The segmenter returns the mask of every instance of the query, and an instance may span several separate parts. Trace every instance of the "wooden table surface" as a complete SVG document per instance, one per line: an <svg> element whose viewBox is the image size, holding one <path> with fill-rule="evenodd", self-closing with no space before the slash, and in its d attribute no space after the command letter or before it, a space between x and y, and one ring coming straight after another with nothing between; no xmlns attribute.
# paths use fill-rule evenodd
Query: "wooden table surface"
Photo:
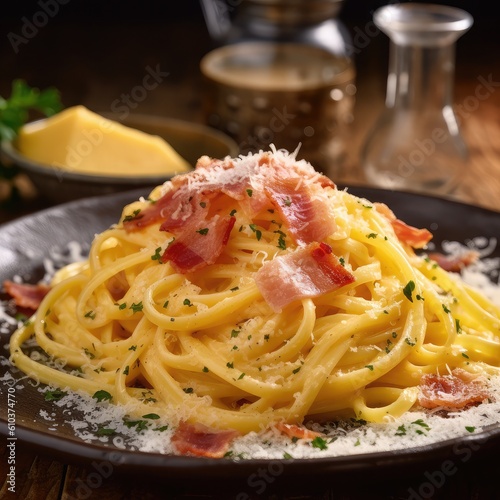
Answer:
<svg viewBox="0 0 500 500"><path fill-rule="evenodd" d="M22 75L33 85L42 87L53 85L61 89L65 105L84 104L94 110L106 110L117 96L131 88L141 79L145 66L160 63L172 74L133 111L200 121L200 92L202 84L198 69L198 60L211 47L204 26L178 23L170 26L134 24L91 25L92 37L85 23L55 23L42 32L16 55L3 46L2 62L5 72L0 83L0 95L7 95L11 79ZM8 450L5 442L0 441L0 498L47 499L99 498L120 499L180 498L202 499L229 498L346 499L363 498L363 476L346 486L342 484L323 486L313 495L309 493L314 485L304 483L287 488L289 479L277 477L262 496L244 484L229 490L223 484L199 485L195 478L183 484L121 474L118 470L109 477L97 476L92 464L80 464L58 460L49 454L40 454L27 443L18 442L16 458L17 494L10 495L6 481ZM459 200L500 211L500 69L498 62L498 45L491 44L493 39L475 35L474 43L459 45L454 100L456 105L469 106L461 124L463 136L469 148L470 157L467 171L455 196ZM349 156L343 169L334 180L339 183L365 184L359 166L359 152L368 131L383 107L387 66L386 42L381 35L357 53L357 99L349 142ZM429 490L417 490L423 484L432 482L425 467L413 471L412 477L385 477L371 480L371 498L465 498L476 499L489 498L491 482L497 478L498 462L477 459L463 465L459 473L433 488L431 496L426 496ZM4 222L48 206L48 202L36 195L0 212L0 221ZM480 100L475 97L476 88L481 78L492 81L487 98ZM180 38L183 42L183 52L167 49ZM366 21L352 22L351 28L364 29ZM20 29L15 19L5 29ZM108 59L95 57L103 50L108 53ZM50 59L46 53L57 54Z"/></svg>

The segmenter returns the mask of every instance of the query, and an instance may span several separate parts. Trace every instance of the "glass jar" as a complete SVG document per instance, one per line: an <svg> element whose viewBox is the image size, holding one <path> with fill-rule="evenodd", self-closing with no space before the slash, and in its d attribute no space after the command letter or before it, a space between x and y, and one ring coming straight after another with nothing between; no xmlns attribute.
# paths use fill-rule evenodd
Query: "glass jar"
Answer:
<svg viewBox="0 0 500 500"><path fill-rule="evenodd" d="M385 109L366 140L362 155L362 164L367 179L371 184L386 188L449 194L455 189L461 174L466 167L467 149L460 133L452 102L455 42L473 23L472 17L466 12L456 8L437 5L412 3L385 6L374 12L374 22L390 39L390 56Z"/></svg>
<svg viewBox="0 0 500 500"><path fill-rule="evenodd" d="M207 54L201 62L201 70L205 78L203 114L206 123L225 132L239 143L242 154L269 148L270 144L293 151L300 145L298 157L307 159L317 168L327 173L334 173L344 160L348 127L351 122L356 90L354 65L350 53L352 44L347 30L336 17L343 2L338 0L240 0L229 18L216 10L221 1L204 0L207 25L219 47Z"/></svg>

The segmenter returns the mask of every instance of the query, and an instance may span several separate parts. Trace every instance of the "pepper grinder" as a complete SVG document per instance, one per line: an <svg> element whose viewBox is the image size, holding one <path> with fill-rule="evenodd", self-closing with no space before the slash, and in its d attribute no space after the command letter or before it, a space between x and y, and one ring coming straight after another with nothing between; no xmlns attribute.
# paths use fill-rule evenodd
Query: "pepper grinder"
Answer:
<svg viewBox="0 0 500 500"><path fill-rule="evenodd" d="M374 12L374 22L390 39L389 69L387 82L386 107L367 139L362 152L362 164L367 180L374 185L386 188L447 194L451 194L456 187L462 173L466 167L467 149L460 133L458 122L452 107L452 94L456 40L469 29L473 22L471 15L460 9L440 5L412 3L385 6Z"/></svg>

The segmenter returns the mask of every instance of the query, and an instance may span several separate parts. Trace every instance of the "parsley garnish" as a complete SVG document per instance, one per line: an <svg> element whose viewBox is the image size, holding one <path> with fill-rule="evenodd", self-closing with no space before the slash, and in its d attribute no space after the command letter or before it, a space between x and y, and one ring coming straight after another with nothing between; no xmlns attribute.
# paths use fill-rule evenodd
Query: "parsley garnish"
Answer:
<svg viewBox="0 0 500 500"><path fill-rule="evenodd" d="M365 365L365 368L369 369L371 371L375 370L374 369L373 365Z"/></svg>
<svg viewBox="0 0 500 500"><path fill-rule="evenodd" d="M96 431L97 436L107 436L114 435L116 432L116 430L112 428L109 428L101 427Z"/></svg>
<svg viewBox="0 0 500 500"><path fill-rule="evenodd" d="M445 313L449 313L451 312L449 308L444 304L442 304L443 309Z"/></svg>
<svg viewBox="0 0 500 500"><path fill-rule="evenodd" d="M191 387L186 387L188 388L184 388L183 390L186 394L190 394L194 392L194 389Z"/></svg>
<svg viewBox="0 0 500 500"><path fill-rule="evenodd" d="M204 366L202 370L204 373L208 373L209 371L208 367Z"/></svg>
<svg viewBox="0 0 500 500"><path fill-rule="evenodd" d="M231 209L230 215L231 217L235 216L235 215L237 212L236 208L235 210L234 208L232 211Z"/></svg>
<svg viewBox="0 0 500 500"><path fill-rule="evenodd" d="M98 402L101 402L107 400L111 401L112 399L112 395L108 392L104 390L99 390L94 393L93 398L97 399Z"/></svg>
<svg viewBox="0 0 500 500"><path fill-rule="evenodd" d="M413 302L413 299L412 294L415 289L415 285L414 281L410 280L407 284L403 289L403 292L406 298L411 302Z"/></svg>
<svg viewBox="0 0 500 500"><path fill-rule="evenodd" d="M234 328L231 332L231 338L234 338L238 336L241 331L239 330L234 330Z"/></svg>
<svg viewBox="0 0 500 500"><path fill-rule="evenodd" d="M252 197L253 191L252 189L246 189L246 192L249 197Z"/></svg>
<svg viewBox="0 0 500 500"><path fill-rule="evenodd" d="M252 231L256 234L256 237L258 241L260 240L262 236L262 232L259 230L255 224L250 224L249 226Z"/></svg>
<svg viewBox="0 0 500 500"><path fill-rule="evenodd" d="M289 198L286 198L284 201L284 205L288 207L291 206L292 202L293 201Z"/></svg>
<svg viewBox="0 0 500 500"><path fill-rule="evenodd" d="M132 351L136 351L137 346L136 345L132 345L128 350Z"/></svg>
<svg viewBox="0 0 500 500"><path fill-rule="evenodd" d="M301 367L298 367L291 372L294 374L296 374L300 371Z"/></svg>
<svg viewBox="0 0 500 500"><path fill-rule="evenodd" d="M96 313L92 310L88 311L84 316L87 318L91 318L89 319L94 320L96 316Z"/></svg>
<svg viewBox="0 0 500 500"><path fill-rule="evenodd" d="M128 308L132 310L133 310L134 315L137 312L141 312L143 308L143 305L142 301L138 303L132 303L132 305Z"/></svg>
<svg viewBox="0 0 500 500"><path fill-rule="evenodd" d="M85 347L84 352L90 359L94 359L95 358L95 354L91 352L86 348Z"/></svg>
<svg viewBox="0 0 500 500"><path fill-rule="evenodd" d="M326 450L328 447L326 440L320 437L321 436L316 436L311 442L312 447L317 448L321 450Z"/></svg>
<svg viewBox="0 0 500 500"><path fill-rule="evenodd" d="M56 390L48 390L44 392L44 397L45 401L58 401L68 394L67 393L59 389L54 389Z"/></svg>
<svg viewBox="0 0 500 500"><path fill-rule="evenodd" d="M278 248L283 249L281 250L286 250L286 242L285 240L286 234L279 230L274 232L279 234L278 241Z"/></svg>
<svg viewBox="0 0 500 500"><path fill-rule="evenodd" d="M472 426L466 426L465 428L468 432L473 433L475 431L476 427Z"/></svg>
<svg viewBox="0 0 500 500"><path fill-rule="evenodd" d="M376 239L378 235L376 234L378 233L369 233L367 236L368 239Z"/></svg>
<svg viewBox="0 0 500 500"><path fill-rule="evenodd" d="M127 306L126 303L121 303L123 304L119 304L119 310L123 310L126 309Z"/></svg>
<svg viewBox="0 0 500 500"><path fill-rule="evenodd" d="M409 338L405 338L405 341L408 345L413 347L414 345L415 347L416 342L411 341Z"/></svg>
<svg viewBox="0 0 500 500"><path fill-rule="evenodd" d="M238 380L240 380L244 378L245 374L243 371L238 378Z"/></svg>
<svg viewBox="0 0 500 500"><path fill-rule="evenodd" d="M398 436L405 436L406 434L406 428L404 424L403 424L399 426L395 435Z"/></svg>
<svg viewBox="0 0 500 500"><path fill-rule="evenodd" d="M159 260L157 261L161 262L161 247L157 247L159 248L156 248L155 253L151 256L151 260Z"/></svg>
<svg viewBox="0 0 500 500"><path fill-rule="evenodd" d="M129 373L129 366L127 365L123 371L124 376L125 375L128 375Z"/></svg>
<svg viewBox="0 0 500 500"><path fill-rule="evenodd" d="M209 231L209 229L207 226L206 228L202 228L195 231L201 235L207 235Z"/></svg>
<svg viewBox="0 0 500 500"><path fill-rule="evenodd" d="M123 220L123 222L129 222L134 220L138 218L138 216L141 211L141 209L135 209L132 214L126 215Z"/></svg>
<svg viewBox="0 0 500 500"><path fill-rule="evenodd" d="M188 298L184 299L183 304L183 305L191 307L192 305L193 307L193 305L189 299Z"/></svg>
<svg viewBox="0 0 500 500"><path fill-rule="evenodd" d="M143 415L142 418L146 419L157 420L155 419L160 419L160 416L158 414L152 413L148 413L150 414Z"/></svg>
<svg viewBox="0 0 500 500"><path fill-rule="evenodd" d="M455 320L456 331L459 335L462 331L462 329L460 324L460 320L458 319Z"/></svg>
<svg viewBox="0 0 500 500"><path fill-rule="evenodd" d="M234 367L234 366L233 362L227 362L226 365L228 368L233 369Z"/></svg>

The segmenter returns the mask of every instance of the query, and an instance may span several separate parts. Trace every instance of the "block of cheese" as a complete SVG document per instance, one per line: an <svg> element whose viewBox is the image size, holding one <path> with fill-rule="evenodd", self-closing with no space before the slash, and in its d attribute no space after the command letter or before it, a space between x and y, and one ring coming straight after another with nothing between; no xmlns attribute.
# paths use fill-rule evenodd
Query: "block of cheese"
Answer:
<svg viewBox="0 0 500 500"><path fill-rule="evenodd" d="M126 126L92 112L83 106L73 106L49 118L26 124L20 129L17 140L17 147L20 153L37 162L76 172L106 175L123 175L132 176L155 175L169 175L188 171L192 167L163 139Z"/></svg>

